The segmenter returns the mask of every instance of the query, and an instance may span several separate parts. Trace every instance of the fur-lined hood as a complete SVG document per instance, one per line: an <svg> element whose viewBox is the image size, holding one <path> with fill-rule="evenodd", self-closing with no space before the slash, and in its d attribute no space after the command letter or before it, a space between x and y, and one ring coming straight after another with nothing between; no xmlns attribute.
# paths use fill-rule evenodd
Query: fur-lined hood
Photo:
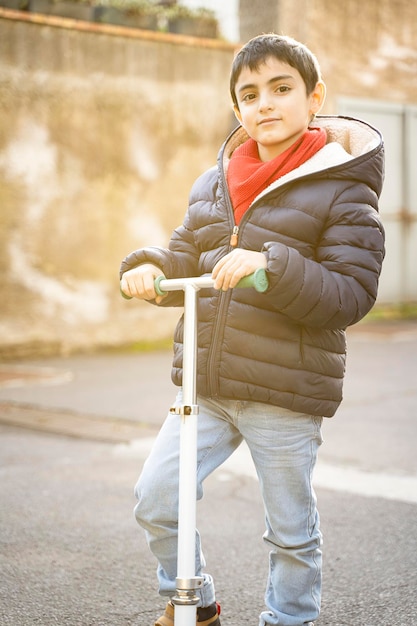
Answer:
<svg viewBox="0 0 417 626"><path fill-rule="evenodd" d="M343 172L356 179L367 184L380 196L384 177L384 149L382 136L379 131L364 121L353 118L338 116L317 116L311 126L324 128L328 137L326 145L311 158L300 166L274 182L257 197L255 202L270 191L298 178L313 175L326 177L330 174L336 177ZM226 174L230 159L235 149L249 138L243 127L239 126L229 137L223 147L220 157L223 170ZM366 161L371 167L362 167Z"/></svg>

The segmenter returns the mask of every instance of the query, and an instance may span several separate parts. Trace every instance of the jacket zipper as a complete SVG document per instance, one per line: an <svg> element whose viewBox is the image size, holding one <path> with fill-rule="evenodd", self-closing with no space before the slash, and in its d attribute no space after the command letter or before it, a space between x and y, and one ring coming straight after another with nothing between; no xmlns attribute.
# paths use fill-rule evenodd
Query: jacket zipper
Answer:
<svg viewBox="0 0 417 626"><path fill-rule="evenodd" d="M231 298L231 290L219 293L219 299L218 310L215 323L212 340L207 361L207 371L208 393L209 397L217 397L219 391L216 382L216 378L215 365L216 367L215 356L218 351L218 346L220 343L220 333L223 319ZM234 224L230 238L229 243L231 250L238 246L240 229L243 223L247 221L254 203L252 203L242 218L240 226ZM227 195L225 197L229 214L232 218L232 222L234 222L234 215L225 177L222 169L223 187Z"/></svg>
<svg viewBox="0 0 417 626"><path fill-rule="evenodd" d="M213 338L208 357L207 377L208 381L208 391L210 397L218 397L218 385L216 384L215 359L220 341L220 332L225 312L228 308L231 297L231 291L229 290L226 292L221 292L219 296L219 302L215 325L213 333ZM245 213L240 223L240 226L234 225L230 238L229 243L231 250L238 247L240 230L242 226L248 219L253 205L251 205ZM233 212L229 197L227 199L229 210Z"/></svg>
<svg viewBox="0 0 417 626"><path fill-rule="evenodd" d="M238 242L239 227L236 225L235 225L232 232L230 239L230 246L232 247L236 247Z"/></svg>
<svg viewBox="0 0 417 626"><path fill-rule="evenodd" d="M207 375L208 395L211 397L217 397L219 392L218 385L216 382L216 362L215 358L220 344L220 335L223 319L231 298L231 291L219 293L218 307L211 345L209 351L207 366ZM225 196L228 212L232 217L232 221L234 222L233 208L231 203L223 170L222 169L223 183L223 187L227 195ZM239 226L234 225L229 243L231 249L236 247L238 243Z"/></svg>

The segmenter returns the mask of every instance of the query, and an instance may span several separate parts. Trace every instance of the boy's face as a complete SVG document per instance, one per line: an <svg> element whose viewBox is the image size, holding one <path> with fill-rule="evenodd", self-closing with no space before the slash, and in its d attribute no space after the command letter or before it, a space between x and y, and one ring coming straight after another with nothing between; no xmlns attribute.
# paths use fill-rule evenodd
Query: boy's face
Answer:
<svg viewBox="0 0 417 626"><path fill-rule="evenodd" d="M260 159L264 161L268 161L282 153L304 134L307 129L313 115L319 111L324 100L325 94L325 87L323 83L319 82L312 93L307 96L305 84L298 70L281 61L271 56L254 72L247 67L243 69L236 83L235 92L238 104L235 108L236 116L251 138L257 142Z"/></svg>

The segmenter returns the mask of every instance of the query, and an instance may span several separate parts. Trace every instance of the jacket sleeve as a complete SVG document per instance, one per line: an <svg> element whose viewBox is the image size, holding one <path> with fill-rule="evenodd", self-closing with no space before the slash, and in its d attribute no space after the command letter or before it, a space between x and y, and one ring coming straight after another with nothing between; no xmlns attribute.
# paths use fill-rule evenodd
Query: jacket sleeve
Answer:
<svg viewBox="0 0 417 626"><path fill-rule="evenodd" d="M146 263L150 263L160 268L166 278L181 278L195 275L197 263L194 250L192 233L183 225L175 230L173 234L168 248L156 247L148 247L136 250L132 252L124 258L121 264L119 273L120 279L125 272L138 266ZM183 292L171 292L160 302L159 306L182 306L184 301Z"/></svg>
<svg viewBox="0 0 417 626"><path fill-rule="evenodd" d="M353 185L344 191L335 201L329 213L328 219L312 258L306 258L295 249L278 242L265 243L264 250L267 256L267 267L270 283L268 295L271 306L293 320L308 326L332 329L340 329L356 323L369 312L376 300L379 277L384 256L384 230L377 211L377 198L367 189L369 203L363 203L363 185Z"/></svg>

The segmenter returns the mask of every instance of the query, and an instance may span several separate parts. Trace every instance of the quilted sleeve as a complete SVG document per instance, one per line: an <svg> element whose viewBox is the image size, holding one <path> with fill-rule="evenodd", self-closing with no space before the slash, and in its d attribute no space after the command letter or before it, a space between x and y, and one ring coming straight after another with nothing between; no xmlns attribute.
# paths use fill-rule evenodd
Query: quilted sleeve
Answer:
<svg viewBox="0 0 417 626"><path fill-rule="evenodd" d="M265 244L264 249L267 254L270 285L268 296L273 307L293 320L305 325L333 329L345 328L357 322L367 314L376 300L379 277L384 256L384 230L377 209L377 197L367 186L354 184L344 189L332 206L324 229L315 250L314 258L307 258L294 248L275 242Z"/></svg>

